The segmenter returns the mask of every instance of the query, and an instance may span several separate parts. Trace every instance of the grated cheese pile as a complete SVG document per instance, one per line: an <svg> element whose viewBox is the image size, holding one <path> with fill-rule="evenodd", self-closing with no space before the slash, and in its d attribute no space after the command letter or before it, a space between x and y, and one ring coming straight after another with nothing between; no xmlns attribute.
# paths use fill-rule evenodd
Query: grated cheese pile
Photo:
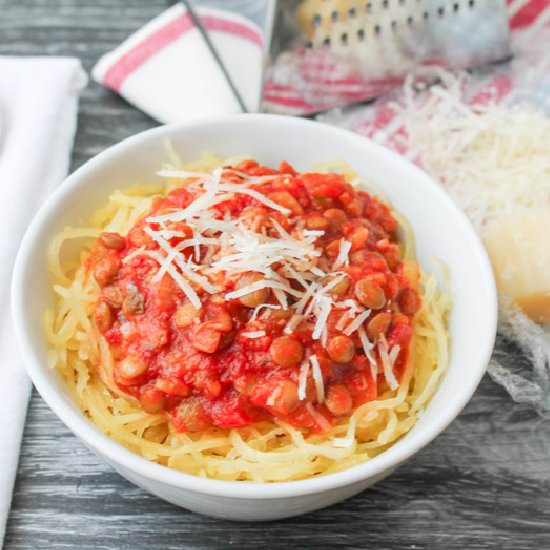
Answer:
<svg viewBox="0 0 550 550"><path fill-rule="evenodd" d="M489 221L502 215L515 211L520 207L527 208L550 205L550 119L533 106L525 104L510 106L503 104L468 105L464 100L464 77L457 77L449 73L441 73L442 84L433 86L421 93L414 93L410 80L405 88L405 102L398 108L400 120L406 131L405 145L413 158L418 158L421 165L447 187L481 233Z"/></svg>

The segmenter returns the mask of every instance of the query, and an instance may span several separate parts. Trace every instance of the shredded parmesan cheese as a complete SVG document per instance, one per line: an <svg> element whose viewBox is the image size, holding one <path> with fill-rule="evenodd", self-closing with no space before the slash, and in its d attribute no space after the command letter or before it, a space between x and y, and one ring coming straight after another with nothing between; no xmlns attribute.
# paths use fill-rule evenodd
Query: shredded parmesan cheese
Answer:
<svg viewBox="0 0 550 550"><path fill-rule="evenodd" d="M320 287L316 283L312 283L303 295L299 301L294 304L294 308L297 314L302 314L306 305L313 295L318 289Z"/></svg>
<svg viewBox="0 0 550 550"><path fill-rule="evenodd" d="M193 272L191 265L187 263L178 248L174 248L163 238L156 232L149 228L145 228L145 232L154 240L167 255L163 260L161 264L161 268L155 276L155 280L159 280L166 271L172 276L174 269L168 269L172 267L173 260L179 268L187 277L200 286L207 292L212 294L217 292L217 288L210 284L207 278Z"/></svg>
<svg viewBox="0 0 550 550"><path fill-rule="evenodd" d="M364 327L362 325L358 330L358 335L362 345L363 350L370 364L372 376L375 381L378 373L378 368L376 360L372 352L374 348L374 344L369 341Z"/></svg>
<svg viewBox="0 0 550 550"><path fill-rule="evenodd" d="M262 309L267 309L278 310L282 309L280 305L273 304L269 304L265 303L266 304L261 304L259 305L254 309L249 321L255 321L259 314Z"/></svg>
<svg viewBox="0 0 550 550"><path fill-rule="evenodd" d="M357 304L354 299L346 299L346 300L335 302L334 305L336 309L349 309L356 313L360 312L362 310L361 309Z"/></svg>
<svg viewBox="0 0 550 550"><path fill-rule="evenodd" d="M309 359L311 363L313 379L316 387L317 400L319 403L323 403L325 398L325 393L324 382L322 374L318 360L316 355L311 355Z"/></svg>
<svg viewBox="0 0 550 550"><path fill-rule="evenodd" d="M190 219L194 215L215 205L225 201L229 198L227 194L218 194L222 172L222 168L214 170L210 177L204 178L204 186L205 192L191 203L188 207L178 211L169 213L163 215L147 217L147 221L151 223L159 223L167 221L181 221Z"/></svg>
<svg viewBox="0 0 550 550"><path fill-rule="evenodd" d="M265 330L260 330L258 331L254 331L244 332L243 331L242 336L252 339L254 339L266 336L266 334Z"/></svg>
<svg viewBox="0 0 550 550"><path fill-rule="evenodd" d="M303 319L303 315L298 314L294 314L289 320L285 326L284 331L284 333L288 335L293 333L295 329L300 323Z"/></svg>
<svg viewBox="0 0 550 550"><path fill-rule="evenodd" d="M347 326L343 332L347 336L349 336L359 328L369 316L371 313L371 309L364 311L351 321L351 323Z"/></svg>
<svg viewBox="0 0 550 550"><path fill-rule="evenodd" d="M344 239L340 240L340 246L338 255L334 263L334 269L339 269L340 267L349 265L349 258L348 256L351 249L351 242Z"/></svg>
<svg viewBox="0 0 550 550"><path fill-rule="evenodd" d="M400 347L399 345L395 345L391 350L389 354L390 363L394 368L395 362L400 352Z"/></svg>
<svg viewBox="0 0 550 550"><path fill-rule="evenodd" d="M380 356L382 363L384 376L391 390L395 390L400 386L393 372L393 363L389 356L388 343L384 335L381 335L379 339L379 343L378 347Z"/></svg>
<svg viewBox="0 0 550 550"><path fill-rule="evenodd" d="M310 363L306 360L300 367L299 379L298 394L299 400L303 401L306 397L307 383L307 378L309 373L309 369Z"/></svg>
<svg viewBox="0 0 550 550"><path fill-rule="evenodd" d="M288 308L288 303L286 295L281 289L273 289L273 292L276 298L279 302L281 306L282 309L287 310Z"/></svg>
<svg viewBox="0 0 550 550"><path fill-rule="evenodd" d="M132 254L127 256L125 259L126 262L130 256L135 257L139 255L147 256L155 260L159 263L159 266L164 266L166 271L176 283L192 304L197 310L202 308L202 302L197 294L184 278L167 258L162 256L158 251L154 251L142 249L138 249Z"/></svg>
<svg viewBox="0 0 550 550"><path fill-rule="evenodd" d="M335 326L336 330L343 331L349 321L355 317L355 312L351 309L349 309L341 315L341 316L338 320Z"/></svg>
<svg viewBox="0 0 550 550"><path fill-rule="evenodd" d="M312 337L314 340L320 338L323 331L325 327L332 308L331 301L327 296L322 296L319 298L320 306L320 312L316 320Z"/></svg>

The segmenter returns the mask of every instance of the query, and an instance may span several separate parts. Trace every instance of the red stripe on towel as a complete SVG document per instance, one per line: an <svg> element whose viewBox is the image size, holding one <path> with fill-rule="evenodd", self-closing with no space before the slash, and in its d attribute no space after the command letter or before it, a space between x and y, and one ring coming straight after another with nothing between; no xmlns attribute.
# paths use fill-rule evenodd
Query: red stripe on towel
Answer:
<svg viewBox="0 0 550 550"><path fill-rule="evenodd" d="M545 9L550 8L548 0L531 0L519 9L510 19L510 27L512 30L529 26L534 22Z"/></svg>
<svg viewBox="0 0 550 550"><path fill-rule="evenodd" d="M124 54L107 70L103 79L104 85L118 92L128 76L164 48L195 27L187 12L154 32ZM210 15L200 15L201 19L206 29L231 34L260 47L262 46L262 37L260 33L242 23L237 22Z"/></svg>
<svg viewBox="0 0 550 550"><path fill-rule="evenodd" d="M193 28L194 26L192 21L188 14L184 14L151 34L140 43L121 56L106 72L104 78L104 84L108 87L118 92L126 78L140 66L165 47Z"/></svg>

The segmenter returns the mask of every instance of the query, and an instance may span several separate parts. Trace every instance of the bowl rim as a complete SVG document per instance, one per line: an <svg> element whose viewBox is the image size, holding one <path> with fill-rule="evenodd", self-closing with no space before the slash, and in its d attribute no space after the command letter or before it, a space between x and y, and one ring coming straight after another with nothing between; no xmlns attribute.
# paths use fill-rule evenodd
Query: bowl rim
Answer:
<svg viewBox="0 0 550 550"><path fill-rule="evenodd" d="M165 125L140 132L109 147L90 159L65 179L57 189L49 196L33 219L24 236L14 266L11 291L11 305L17 341L28 373L41 396L62 422L85 443L116 465L151 481L206 495L240 499L277 499L309 495L343 487L375 477L398 466L433 440L455 419L473 395L484 373L492 352L497 329L497 296L494 276L487 253L469 220L443 188L429 175L400 155L350 131L309 120L270 114L236 114L201 118L190 122ZM455 211L464 238L469 240L469 245L483 275L480 286L484 288L487 328L476 343L479 350L479 363L476 374L464 383L454 404L433 421L431 428L416 432L406 440L401 439L384 452L370 460L338 472L304 480L265 483L217 480L205 478L182 472L151 462L127 449L103 433L79 411L66 405L45 372L47 368L34 353L32 339L26 328L24 275L27 271L37 235L48 222L57 206L69 194L80 187L82 179L90 172L109 163L120 153L140 143L203 127L230 124L238 125L243 121L255 124L279 124L299 126L314 125L364 147L374 149L389 162L404 164L407 170L416 172L439 198Z"/></svg>

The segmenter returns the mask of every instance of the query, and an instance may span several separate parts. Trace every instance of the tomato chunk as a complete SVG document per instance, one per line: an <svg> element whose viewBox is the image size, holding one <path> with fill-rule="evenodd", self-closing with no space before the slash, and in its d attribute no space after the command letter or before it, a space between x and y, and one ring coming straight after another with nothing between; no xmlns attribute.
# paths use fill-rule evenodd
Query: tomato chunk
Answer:
<svg viewBox="0 0 550 550"><path fill-rule="evenodd" d="M212 327L208 322L203 322L194 332L191 341L191 345L197 350L208 354L214 353L219 347L221 340L221 332Z"/></svg>

